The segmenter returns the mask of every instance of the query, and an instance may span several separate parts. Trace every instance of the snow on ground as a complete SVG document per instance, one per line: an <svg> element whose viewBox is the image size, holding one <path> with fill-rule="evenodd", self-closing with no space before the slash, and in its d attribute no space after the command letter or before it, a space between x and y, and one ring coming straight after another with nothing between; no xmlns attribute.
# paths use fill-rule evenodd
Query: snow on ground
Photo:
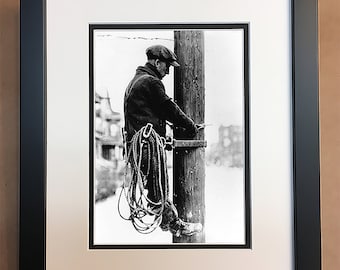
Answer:
<svg viewBox="0 0 340 270"><path fill-rule="evenodd" d="M245 202L243 169L212 166L206 166L206 178L205 182L206 188L205 192L206 200L205 204L206 208L206 222L205 227L206 243L211 244L244 244L245 238L244 200ZM168 244L172 243L172 235L168 232L164 232L158 228L150 234L141 234L136 231L130 222L121 218L118 213L118 201L120 189L118 189L116 195L95 204L94 213L94 245L101 245L138 244ZM122 212L127 214L128 209L124 202ZM172 179L172 173L169 169L169 178ZM123 203L125 198L122 198Z"/></svg>

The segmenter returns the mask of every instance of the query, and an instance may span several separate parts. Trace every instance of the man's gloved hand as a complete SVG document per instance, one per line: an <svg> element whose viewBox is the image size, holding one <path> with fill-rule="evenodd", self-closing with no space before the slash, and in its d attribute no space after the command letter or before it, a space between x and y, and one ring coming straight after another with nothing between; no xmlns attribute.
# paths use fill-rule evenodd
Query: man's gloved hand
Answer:
<svg viewBox="0 0 340 270"><path fill-rule="evenodd" d="M186 135L190 138L191 138L195 137L198 132L198 129L195 123L192 120L190 127L189 126L186 130Z"/></svg>

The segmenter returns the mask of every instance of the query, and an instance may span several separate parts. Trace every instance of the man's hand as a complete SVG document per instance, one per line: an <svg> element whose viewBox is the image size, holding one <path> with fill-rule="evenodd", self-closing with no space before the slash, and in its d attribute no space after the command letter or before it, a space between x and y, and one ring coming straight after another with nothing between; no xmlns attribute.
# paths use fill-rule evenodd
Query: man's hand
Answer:
<svg viewBox="0 0 340 270"><path fill-rule="evenodd" d="M196 124L192 121L191 125L190 127L186 129L186 135L190 138L192 138L196 136L198 132L198 129Z"/></svg>
<svg viewBox="0 0 340 270"><path fill-rule="evenodd" d="M204 124L196 124L196 128L199 129L197 130L204 129L206 125Z"/></svg>

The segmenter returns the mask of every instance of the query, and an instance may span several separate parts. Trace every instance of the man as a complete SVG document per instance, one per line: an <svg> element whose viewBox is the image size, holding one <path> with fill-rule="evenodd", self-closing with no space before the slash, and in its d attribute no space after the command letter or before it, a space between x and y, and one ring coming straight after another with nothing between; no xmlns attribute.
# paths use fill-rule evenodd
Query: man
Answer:
<svg viewBox="0 0 340 270"><path fill-rule="evenodd" d="M170 50L164 46L160 45L155 45L146 49L147 63L143 66L138 67L135 75L129 84L125 92L124 103L125 127L127 142L131 141L134 135L144 127L149 124L159 136L165 138L166 134L166 120L185 129L186 133L188 137L194 137L198 131L195 124L171 99L166 93L164 86L161 80L168 74L170 66L178 67L177 56ZM161 178L164 179L162 183L162 191L156 191L157 181L154 170L150 170L146 164L148 160L146 152L148 150L144 149L138 155L142 155L141 160L141 169L146 179L145 187L148 191L147 195L149 202L156 202L161 200L161 195L166 197L161 211L162 219L160 226L163 230L168 230L178 237L183 235L189 236L202 231L202 225L199 223L193 223L185 222L179 218L176 208L168 197L168 178L166 169L160 169ZM150 207L157 213L157 206L154 205ZM154 158L152 162L158 163ZM133 163L130 157L129 163ZM128 152L130 147L128 143ZM164 162L164 160L158 159Z"/></svg>

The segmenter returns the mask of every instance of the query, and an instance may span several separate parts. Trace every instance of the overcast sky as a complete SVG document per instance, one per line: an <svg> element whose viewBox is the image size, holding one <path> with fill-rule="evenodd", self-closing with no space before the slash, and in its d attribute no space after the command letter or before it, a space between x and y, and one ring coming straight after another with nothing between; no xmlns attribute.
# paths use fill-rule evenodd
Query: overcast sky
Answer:
<svg viewBox="0 0 340 270"><path fill-rule="evenodd" d="M217 141L217 130L220 125L243 125L243 34L242 30L214 30L204 31L205 53L205 89L206 101L205 123L212 125L206 128L206 138L209 144ZM137 66L144 65L146 61L145 49L149 46L157 44L162 44L173 50L174 44L174 35L173 31L165 30L131 30L126 31L110 30L96 30L94 36L94 77L95 91L104 97L109 93L113 110L123 114L123 98L126 87L134 75ZM170 75L163 79L167 93L171 98L173 95L173 68L170 68Z"/></svg>

